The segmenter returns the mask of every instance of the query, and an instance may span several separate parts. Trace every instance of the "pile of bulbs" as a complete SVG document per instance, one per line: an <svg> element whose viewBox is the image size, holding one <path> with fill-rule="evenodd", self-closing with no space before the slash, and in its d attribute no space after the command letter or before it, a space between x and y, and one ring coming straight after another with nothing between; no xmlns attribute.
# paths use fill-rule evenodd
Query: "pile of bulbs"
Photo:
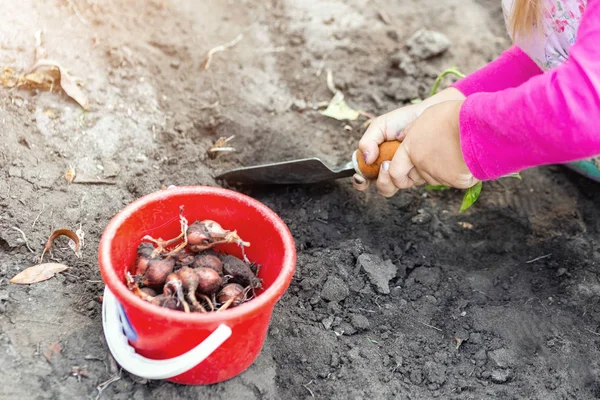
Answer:
<svg viewBox="0 0 600 400"><path fill-rule="evenodd" d="M251 244L242 240L235 231L224 230L217 222L210 220L196 221L188 226L187 220L183 216L183 210L180 210L181 235L170 240L156 239L146 235L137 249L137 256L134 275L126 274L127 284L130 290L140 298L158 306L186 312L218 312L237 306L254 298L256 289L262 288L262 280L257 277L258 266L248 261L243 249ZM232 255L220 254L214 251L215 245L235 243L242 248L243 260Z"/></svg>

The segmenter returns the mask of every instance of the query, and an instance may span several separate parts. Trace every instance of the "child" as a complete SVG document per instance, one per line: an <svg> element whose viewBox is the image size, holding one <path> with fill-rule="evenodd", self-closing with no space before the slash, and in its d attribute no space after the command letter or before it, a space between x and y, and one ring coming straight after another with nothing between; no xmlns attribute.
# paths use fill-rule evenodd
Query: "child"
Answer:
<svg viewBox="0 0 600 400"><path fill-rule="evenodd" d="M379 117L371 123L358 145L369 164L378 157L378 145L387 140L402 140L401 145L390 162L383 162L377 184L380 193L389 198L398 190L424 184L451 186L466 189L481 180L491 180L535 166L584 160L600 155L600 43L600 0L503 0L504 15L514 45L493 62L421 103L401 108ZM570 165L583 166L600 178L600 170L590 166L599 165L599 158ZM369 183L359 175L355 175L353 185L360 190L365 190Z"/></svg>

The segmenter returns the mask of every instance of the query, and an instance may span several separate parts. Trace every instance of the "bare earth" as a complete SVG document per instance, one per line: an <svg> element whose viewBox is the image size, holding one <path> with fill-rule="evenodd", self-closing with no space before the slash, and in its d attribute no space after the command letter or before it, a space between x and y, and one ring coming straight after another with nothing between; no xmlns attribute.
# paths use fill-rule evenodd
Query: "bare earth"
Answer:
<svg viewBox="0 0 600 400"><path fill-rule="evenodd" d="M0 88L0 377L0 399L96 399L99 384L120 375L99 397L107 399L428 399L437 397L447 399L588 399L600 397L600 187L557 165L524 172L522 181L510 179L485 184L480 202L465 214L457 214L462 192L406 191L389 200L354 191L348 179L310 187L236 188L266 203L288 223L298 247L298 266L292 285L275 309L269 334L261 355L249 370L228 382L204 387L181 386L165 382L150 382L118 370L110 361L102 333L99 298L103 288L95 257L99 239L109 219L131 201L169 185L223 185L212 177L230 167L309 156L321 157L333 165L348 159L362 133L365 117L347 124L318 114L311 105L332 98L325 81L328 67L351 107L378 115L427 93L438 73L453 65L468 74L499 54L509 44L503 27L499 0L400 0L391 2L360 0L179 1L7 0L0 15L0 65L22 73L33 64L37 31L41 30L47 55L78 77L91 106L87 113L63 93ZM31 286L9 285L8 280L26 267L35 264L52 229L81 227L85 233L84 257L77 259L62 238L55 243L53 257L73 267L53 279ZM395 61L407 55L406 40L421 27L445 33L453 44L443 55L399 69ZM234 135L235 152L212 158L206 152L219 137ZM235 47L215 55L208 70L200 68L209 49L231 41L242 32L243 38ZM63 176L71 165L79 177L69 186ZM54 341L63 346L59 354L46 353ZM76 181L99 177L109 183L87 184ZM25 232L31 252L15 227Z"/></svg>

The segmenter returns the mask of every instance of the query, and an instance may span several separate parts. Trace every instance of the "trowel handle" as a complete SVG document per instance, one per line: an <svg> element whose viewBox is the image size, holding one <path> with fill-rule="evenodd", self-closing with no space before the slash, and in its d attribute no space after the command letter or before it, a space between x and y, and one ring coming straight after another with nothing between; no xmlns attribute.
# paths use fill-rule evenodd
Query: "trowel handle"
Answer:
<svg viewBox="0 0 600 400"><path fill-rule="evenodd" d="M367 165L364 160L364 155L360 150L356 150L353 154L353 161L354 169L365 178L369 180L376 180L378 176L381 165L384 161L391 161L396 151L401 143L400 141L385 141L379 147L379 154L374 163Z"/></svg>

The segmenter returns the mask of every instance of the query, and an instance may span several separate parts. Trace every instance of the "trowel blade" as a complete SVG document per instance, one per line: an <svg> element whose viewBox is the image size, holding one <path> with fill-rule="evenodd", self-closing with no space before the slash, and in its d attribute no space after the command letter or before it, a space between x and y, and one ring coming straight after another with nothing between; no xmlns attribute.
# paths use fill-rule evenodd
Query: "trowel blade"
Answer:
<svg viewBox="0 0 600 400"><path fill-rule="evenodd" d="M296 160L245 167L234 169L221 174L215 178L225 180L232 183L277 185L278 184L309 184L353 176L354 172L353 163L350 162L340 167L330 168L318 158L306 158Z"/></svg>

